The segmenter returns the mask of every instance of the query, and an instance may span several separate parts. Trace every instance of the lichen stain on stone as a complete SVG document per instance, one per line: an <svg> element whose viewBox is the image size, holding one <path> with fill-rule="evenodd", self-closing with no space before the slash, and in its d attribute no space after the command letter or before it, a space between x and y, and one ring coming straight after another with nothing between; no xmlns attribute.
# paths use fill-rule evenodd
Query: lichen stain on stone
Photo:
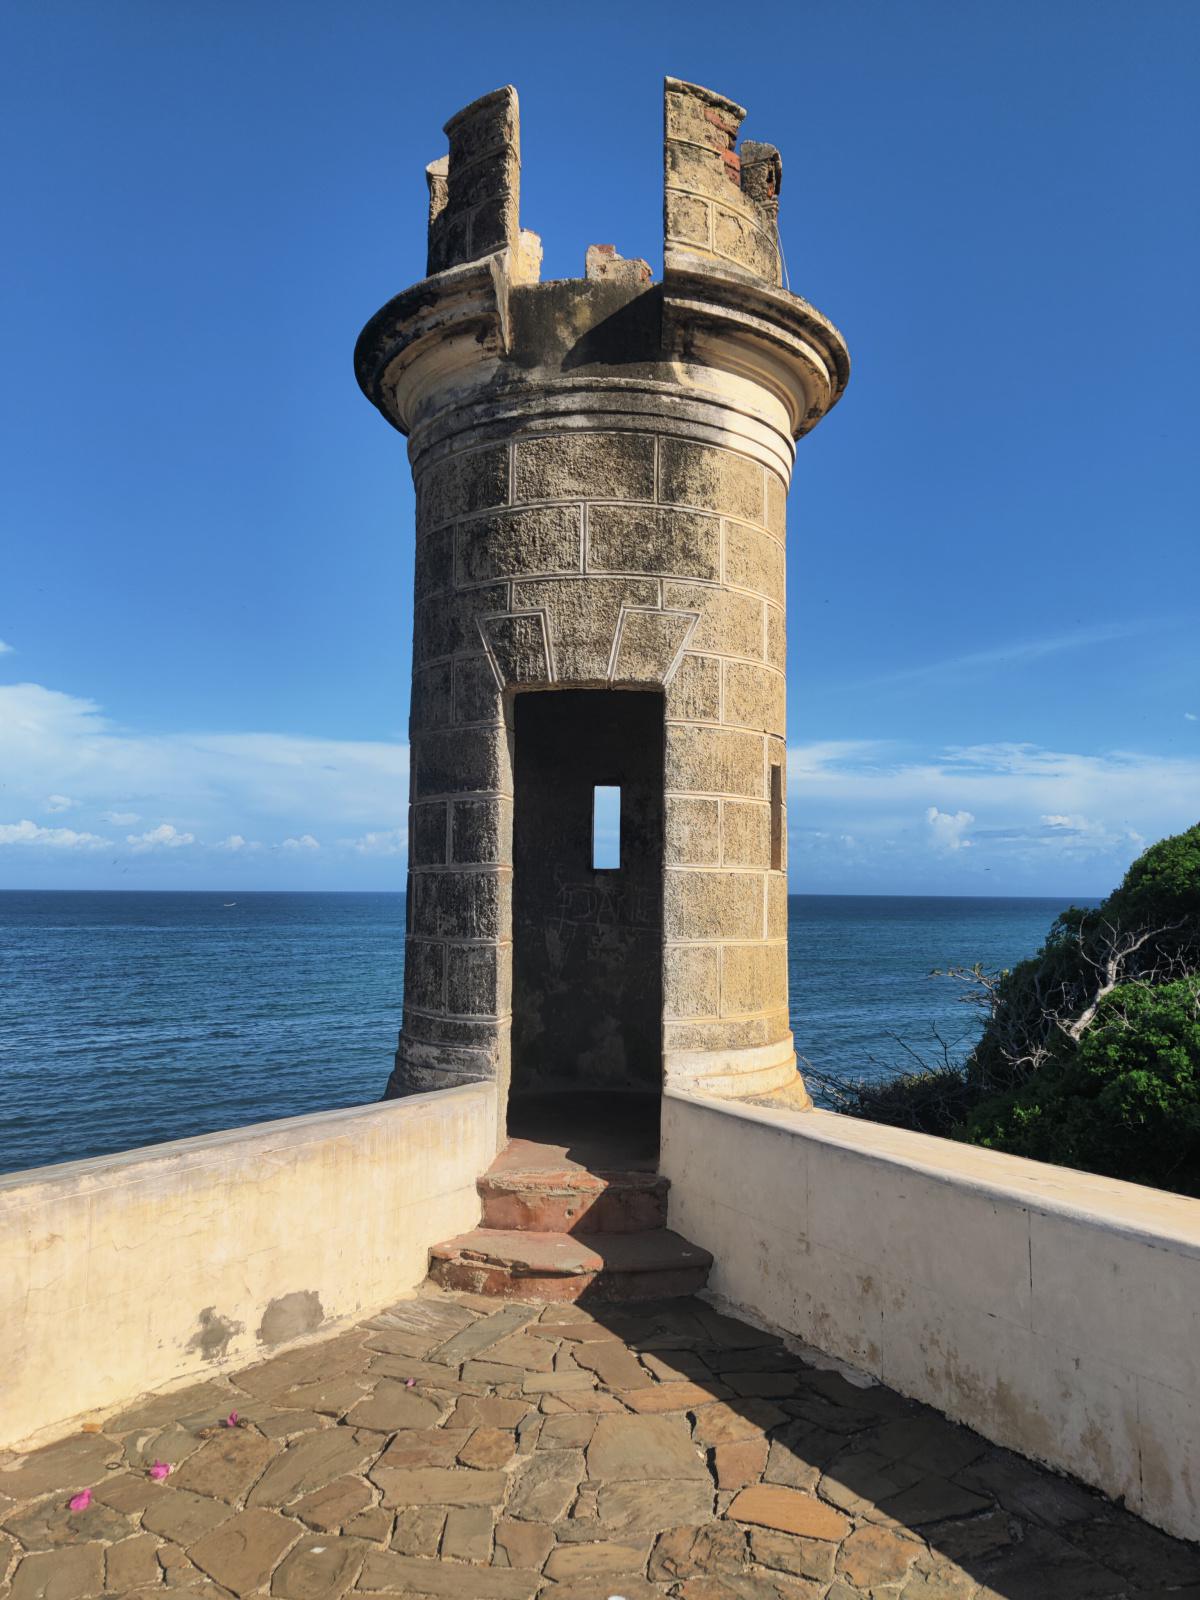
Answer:
<svg viewBox="0 0 1200 1600"><path fill-rule="evenodd" d="M313 1331L321 1325L325 1315L318 1291L293 1291L268 1303L257 1333L258 1342L269 1345L296 1338Z"/></svg>
<svg viewBox="0 0 1200 1600"><path fill-rule="evenodd" d="M187 1343L187 1350L198 1350L206 1360L216 1360L224 1357L234 1336L243 1331L244 1325L219 1315L211 1305L199 1313L197 1330Z"/></svg>

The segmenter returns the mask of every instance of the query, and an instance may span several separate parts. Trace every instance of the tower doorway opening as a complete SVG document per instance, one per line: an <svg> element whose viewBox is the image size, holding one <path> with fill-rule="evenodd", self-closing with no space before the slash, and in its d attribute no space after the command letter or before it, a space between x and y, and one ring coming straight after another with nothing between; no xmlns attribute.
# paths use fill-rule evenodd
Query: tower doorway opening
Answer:
<svg viewBox="0 0 1200 1600"><path fill-rule="evenodd" d="M573 1143L622 1126L656 1148L662 1073L662 1023L664 704L661 692L622 690L553 690L518 694L514 702L513 1013L510 1131L518 1136L543 1138L553 1124Z"/></svg>

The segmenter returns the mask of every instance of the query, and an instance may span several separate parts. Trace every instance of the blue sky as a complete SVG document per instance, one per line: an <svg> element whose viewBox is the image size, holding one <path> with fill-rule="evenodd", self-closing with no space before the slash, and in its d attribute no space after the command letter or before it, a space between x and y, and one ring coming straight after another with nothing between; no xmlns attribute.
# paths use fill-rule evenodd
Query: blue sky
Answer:
<svg viewBox="0 0 1200 1600"><path fill-rule="evenodd" d="M792 888L824 892L1103 894L1143 844L1200 817L1196 442L1200 250L1193 163L1200 138L1200 8L1183 0L1046 0L1019 6L961 0L844 0L759 7L743 19L726 6L455 8L354 4L14 0L0 19L0 115L6 175L0 446L0 887L402 888L413 511L403 444L357 393L349 357L361 323L424 270L424 163L444 150L441 123L475 95L512 80L523 100L523 221L545 239L544 277L578 275L591 241L660 261L660 84L664 72L706 83L750 106L746 134L779 144L785 168L781 225L792 285L840 324L855 364L846 400L801 446L789 513Z"/></svg>

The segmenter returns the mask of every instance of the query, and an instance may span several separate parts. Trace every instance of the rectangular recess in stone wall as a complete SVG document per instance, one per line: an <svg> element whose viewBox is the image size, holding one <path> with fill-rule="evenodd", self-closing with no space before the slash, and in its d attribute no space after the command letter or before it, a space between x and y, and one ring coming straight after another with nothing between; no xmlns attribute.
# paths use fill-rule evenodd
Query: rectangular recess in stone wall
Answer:
<svg viewBox="0 0 1200 1600"><path fill-rule="evenodd" d="M689 649L759 659L764 657L764 601L752 595L726 591L713 586L669 580L664 583L664 603L667 607L698 611L699 620L689 642Z"/></svg>
<svg viewBox="0 0 1200 1600"><path fill-rule="evenodd" d="M655 444L653 437L625 432L601 433L567 433L522 441L515 446L515 475L514 500L519 503L587 498L641 500L654 499L654 466Z"/></svg>
<svg viewBox="0 0 1200 1600"><path fill-rule="evenodd" d="M786 665L786 617L782 607L768 605L766 609L766 657L769 664L784 672Z"/></svg>
<svg viewBox="0 0 1200 1600"><path fill-rule="evenodd" d="M413 675L410 714L410 732L414 734L428 730L443 729L451 719L452 697L452 666L449 660L441 660L428 667L415 669Z"/></svg>
<svg viewBox="0 0 1200 1600"><path fill-rule="evenodd" d="M410 852L413 866L444 864L446 858L447 828L447 804L439 801L422 804L414 804L411 809L411 835Z"/></svg>
<svg viewBox="0 0 1200 1600"><path fill-rule="evenodd" d="M451 944L446 945L446 1010L461 1016L498 1017L508 1014L511 996L511 945Z"/></svg>
<svg viewBox="0 0 1200 1600"><path fill-rule="evenodd" d="M728 799L721 802L722 818L721 822L722 862L726 865L737 865L766 870L771 864L771 814L769 804Z"/></svg>
<svg viewBox="0 0 1200 1600"><path fill-rule="evenodd" d="M783 770L782 762L771 761L769 771L770 799L770 863L772 870L777 871L783 869L784 843Z"/></svg>
<svg viewBox="0 0 1200 1600"><path fill-rule="evenodd" d="M769 281L775 281L778 271L778 256L775 244L768 234L745 217L716 204L713 213L713 251L748 271Z"/></svg>
<svg viewBox="0 0 1200 1600"><path fill-rule="evenodd" d="M766 478L766 521L769 531L782 541L786 528L786 499L787 491L783 483L772 471L768 470Z"/></svg>
<svg viewBox="0 0 1200 1600"><path fill-rule="evenodd" d="M490 871L469 872L423 871L410 874L409 890L414 906L414 922L437 938L456 939L497 939L506 935L511 922L511 879L509 875Z"/></svg>
<svg viewBox="0 0 1200 1600"><path fill-rule="evenodd" d="M667 937L673 941L693 939L753 939L761 936L763 917L763 880L760 874L741 872L690 871L672 868L666 873L665 914Z"/></svg>
<svg viewBox="0 0 1200 1600"><path fill-rule="evenodd" d="M497 724L503 721L503 708L501 695L491 663L486 654L455 658L453 665L453 722L460 726L467 724Z"/></svg>
<svg viewBox="0 0 1200 1600"><path fill-rule="evenodd" d="M460 653L476 653L481 647L479 619L507 609L508 584L492 584L417 604L414 616L414 659L421 663Z"/></svg>
<svg viewBox="0 0 1200 1600"><path fill-rule="evenodd" d="M464 515L504 504L508 497L508 445L496 445L467 454L451 456L435 464L420 475L417 487L417 515L421 530L428 530Z"/></svg>
<svg viewBox="0 0 1200 1600"><path fill-rule="evenodd" d="M419 734L413 741L412 754L414 795L423 799L431 796L469 791L494 791L503 788L506 770L506 740L503 728L478 727L467 731L456 729Z"/></svg>
<svg viewBox="0 0 1200 1600"><path fill-rule="evenodd" d="M718 200L724 200L740 194L735 177L731 179L729 167L724 158L728 145L723 149L703 148L693 143L673 140L666 145L666 186L670 189L680 190Z"/></svg>
<svg viewBox="0 0 1200 1600"><path fill-rule="evenodd" d="M727 944L722 948L721 1015L726 1016L771 1011L780 995L787 993L787 949L784 943L765 944L759 942L748 945Z"/></svg>
<svg viewBox="0 0 1200 1600"><path fill-rule="evenodd" d="M724 794L766 799L763 741L759 734L732 729L673 724L668 727L666 776L668 788L674 791Z"/></svg>
<svg viewBox="0 0 1200 1600"><path fill-rule="evenodd" d="M659 498L663 503L694 507L761 524L764 518L764 469L759 463L729 451L665 436L660 445Z"/></svg>
<svg viewBox="0 0 1200 1600"><path fill-rule="evenodd" d="M665 212L666 236L668 241L696 245L707 251L711 246L711 201L677 191L668 191L665 197Z"/></svg>
<svg viewBox="0 0 1200 1600"><path fill-rule="evenodd" d="M457 864L511 864L512 801L502 797L489 797L475 800L455 800L452 804L451 837L451 860Z"/></svg>
<svg viewBox="0 0 1200 1600"><path fill-rule="evenodd" d="M782 674L765 665L740 661L725 661L723 665L722 719L727 725L783 736L785 724L785 681Z"/></svg>
<svg viewBox="0 0 1200 1600"><path fill-rule="evenodd" d="M725 536L725 581L732 586L754 590L780 605L785 603L785 571L783 546L761 529L728 519L724 524Z"/></svg>
<svg viewBox="0 0 1200 1600"><path fill-rule="evenodd" d="M415 547L414 592L418 601L452 586L454 581L453 530L448 525L417 535Z"/></svg>
<svg viewBox="0 0 1200 1600"><path fill-rule="evenodd" d="M720 1004L720 947L715 945L681 945L667 945L664 955L664 1013L666 1017L676 1019L716 1017Z"/></svg>
<svg viewBox="0 0 1200 1600"><path fill-rule="evenodd" d="M687 653L682 658L667 688L666 714L671 721L716 722L720 720L721 693L721 661L719 657Z"/></svg>
<svg viewBox="0 0 1200 1600"><path fill-rule="evenodd" d="M582 507L578 504L510 510L461 523L456 530L458 580L459 584L550 573L582 570Z"/></svg>
<svg viewBox="0 0 1200 1600"><path fill-rule="evenodd" d="M670 794L666 800L666 827L665 838L666 860L670 865L719 865L721 836L719 803L716 799Z"/></svg>
<svg viewBox="0 0 1200 1600"><path fill-rule="evenodd" d="M718 519L698 514L644 506L595 505L588 509L588 565L590 570L656 574L716 581L720 575L720 525Z"/></svg>
<svg viewBox="0 0 1200 1600"><path fill-rule="evenodd" d="M406 1003L428 1010L440 1010L443 1006L444 967L444 948L443 944L410 938L405 944L404 981Z"/></svg>

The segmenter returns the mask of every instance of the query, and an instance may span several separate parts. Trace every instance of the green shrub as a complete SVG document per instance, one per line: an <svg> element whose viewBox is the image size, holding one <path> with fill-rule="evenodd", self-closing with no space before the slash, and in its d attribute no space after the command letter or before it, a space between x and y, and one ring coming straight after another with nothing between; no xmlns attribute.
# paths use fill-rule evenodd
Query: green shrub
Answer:
<svg viewBox="0 0 1200 1600"><path fill-rule="evenodd" d="M1155 844L1131 865L1121 885L1096 909L1069 908L1055 920L1039 953L1002 973L955 970L951 975L973 986L972 998L987 1010L987 1021L975 1048L961 1067L948 1060L880 1082L840 1082L816 1075L826 1100L845 1113L1200 1197L1200 829L1199 825Z"/></svg>
<svg viewBox="0 0 1200 1600"><path fill-rule="evenodd" d="M1102 1000L1094 1020L1075 1048L1006 1093L985 1098L966 1119L957 1136L991 1148L1200 1197L1200 979L1183 979L1156 986L1122 985Z"/></svg>

